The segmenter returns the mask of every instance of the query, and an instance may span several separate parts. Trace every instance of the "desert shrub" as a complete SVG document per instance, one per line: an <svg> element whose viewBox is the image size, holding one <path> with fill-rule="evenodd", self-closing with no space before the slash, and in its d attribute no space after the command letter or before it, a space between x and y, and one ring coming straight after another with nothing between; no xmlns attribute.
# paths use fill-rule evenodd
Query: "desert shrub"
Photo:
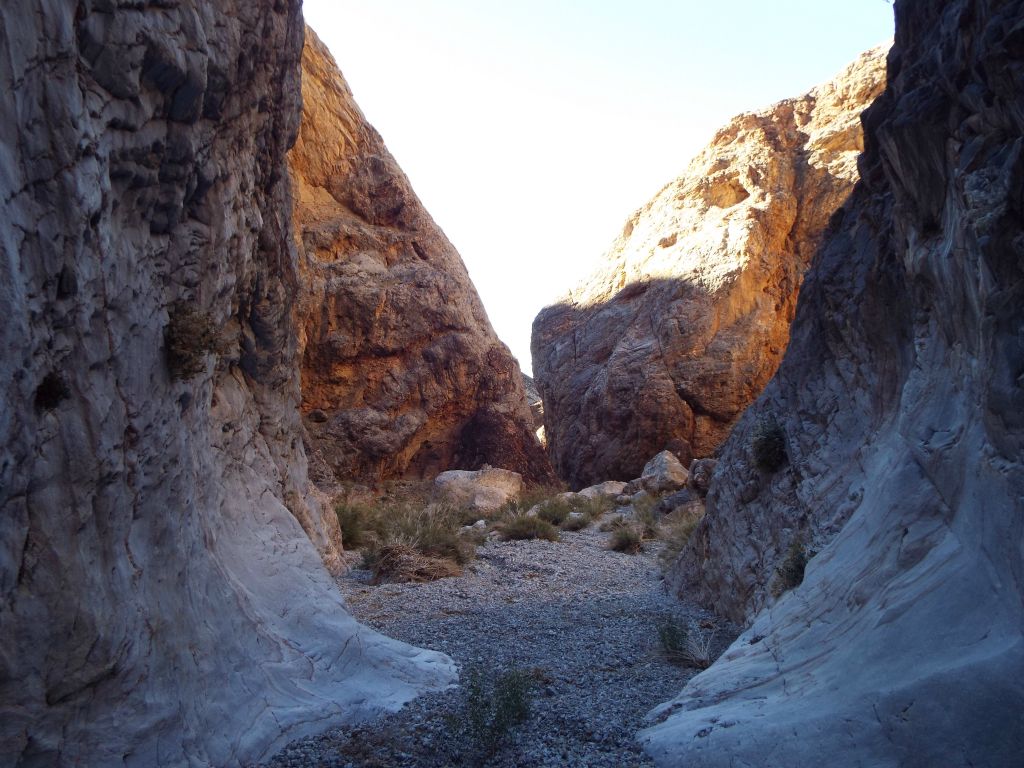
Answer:
<svg viewBox="0 0 1024 768"><path fill-rule="evenodd" d="M787 458L785 436L783 429L774 417L768 416L758 421L752 433L751 440L751 446L757 467L766 472L774 472L783 466Z"/></svg>
<svg viewBox="0 0 1024 768"><path fill-rule="evenodd" d="M532 691L535 683L534 676L528 672L515 669L497 674L493 672L488 673L478 668L471 668L464 673L465 691L463 703L458 717L451 717L450 722L463 734L468 756L478 764L490 758L503 744L514 727L526 721L530 715Z"/></svg>
<svg viewBox="0 0 1024 768"><path fill-rule="evenodd" d="M696 669L707 669L713 661L712 650L715 631L692 630L680 623L672 616L667 615L662 617L657 626L658 635L665 655L671 662Z"/></svg>
<svg viewBox="0 0 1024 768"><path fill-rule="evenodd" d="M781 565L776 568L773 592L777 596L800 585L803 580L808 559L808 555L805 549L802 538L798 537L791 542L787 554Z"/></svg>
<svg viewBox="0 0 1024 768"><path fill-rule="evenodd" d="M630 524L623 515L619 514L612 518L603 522L599 527L599 530L603 532L612 532L622 528L626 527Z"/></svg>
<svg viewBox="0 0 1024 768"><path fill-rule="evenodd" d="M585 514L569 515L561 524L560 527L563 531L568 531L572 532L581 530L587 527L592 521L589 515Z"/></svg>
<svg viewBox="0 0 1024 768"><path fill-rule="evenodd" d="M635 515L635 525L639 530L643 538L650 539L658 538L661 534L661 530L657 514L653 510L653 506L643 511L637 511Z"/></svg>
<svg viewBox="0 0 1024 768"><path fill-rule="evenodd" d="M474 543L461 536L461 511L448 505L421 505L415 502L382 499L377 503L338 503L335 507L342 533L343 546L350 549L361 549L363 553L363 567L372 571L374 581L420 581L454 575L461 572L460 566L472 559L475 553Z"/></svg>
<svg viewBox="0 0 1024 768"><path fill-rule="evenodd" d="M642 531L636 527L632 526L626 526L615 529L612 534L609 544L609 549L629 554L635 554L643 551L643 538Z"/></svg>
<svg viewBox="0 0 1024 768"><path fill-rule="evenodd" d="M571 511L573 511L571 503L568 499L556 497L548 500L540 505L538 509L537 516L555 526L561 525L568 517Z"/></svg>
<svg viewBox="0 0 1024 768"><path fill-rule="evenodd" d="M678 556L689 540L693 532L703 516L703 506L698 504L684 507L663 518L660 525L661 533L660 538L666 543L659 555L663 567L668 567Z"/></svg>
<svg viewBox="0 0 1024 768"><path fill-rule="evenodd" d="M501 526L501 535L504 540L544 539L551 541L557 541L559 537L558 529L549 522L539 517L531 517L521 513L508 518Z"/></svg>
<svg viewBox="0 0 1024 768"><path fill-rule="evenodd" d="M196 308L183 301L177 301L169 308L169 320L164 332L165 348L168 367L173 378L182 380L191 378L205 371L207 354L223 353L225 343L220 330L209 313Z"/></svg>
<svg viewBox="0 0 1024 768"><path fill-rule="evenodd" d="M384 581L403 582L424 582L461 575L462 571L460 564L449 558L426 555L414 546L399 541L375 546L364 553L364 564L373 574L373 583L379 583Z"/></svg>

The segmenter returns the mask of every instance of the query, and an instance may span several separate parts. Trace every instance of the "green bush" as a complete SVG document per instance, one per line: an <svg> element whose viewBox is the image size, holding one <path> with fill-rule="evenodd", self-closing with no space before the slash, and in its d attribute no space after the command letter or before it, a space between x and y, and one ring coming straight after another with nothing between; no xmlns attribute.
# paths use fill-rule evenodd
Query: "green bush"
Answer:
<svg viewBox="0 0 1024 768"><path fill-rule="evenodd" d="M698 503L689 505L666 516L662 519L660 527L661 531L660 538L666 543L659 555L663 567L668 567L676 558L688 542L693 532L703 516L703 506Z"/></svg>
<svg viewBox="0 0 1024 768"><path fill-rule="evenodd" d="M210 354L219 354L224 351L225 343L220 330L209 313L192 307L186 302L179 300L170 306L168 323L164 330L165 350L168 367L173 378L182 380L191 378L205 371L206 367L206 356Z"/></svg>
<svg viewBox="0 0 1024 768"><path fill-rule="evenodd" d="M363 567L373 571L374 580L420 581L454 575L459 571L441 560L460 567L475 556L475 544L460 536L462 511L447 505L422 505L418 499L407 500L393 497L373 504L344 502L336 504L335 509L342 532L342 544L348 549L361 549L363 553Z"/></svg>
<svg viewBox="0 0 1024 768"><path fill-rule="evenodd" d="M637 554L643 550L643 536L641 530L632 526L628 526L615 529L612 534L609 544L609 549L630 554Z"/></svg>
<svg viewBox="0 0 1024 768"><path fill-rule="evenodd" d="M667 658L674 663L698 669L707 669L713 661L712 654L714 632L691 631L670 615L664 615L658 623L657 628L660 642Z"/></svg>
<svg viewBox="0 0 1024 768"><path fill-rule="evenodd" d="M572 532L581 530L585 528L592 522L590 517L584 514L573 516L569 516L561 523L560 528L564 531L568 531Z"/></svg>
<svg viewBox="0 0 1024 768"><path fill-rule="evenodd" d="M561 525L568 517L571 511L573 511L571 503L568 499L556 497L540 504L538 509L537 516L555 526Z"/></svg>
<svg viewBox="0 0 1024 768"><path fill-rule="evenodd" d="M504 540L514 540L543 539L556 542L559 538L558 530L549 522L538 517L531 517L524 514L512 516L501 525L501 535Z"/></svg>
<svg viewBox="0 0 1024 768"><path fill-rule="evenodd" d="M752 433L751 440L751 446L756 466L765 472L775 472L785 464L787 457L785 435L781 426L773 416L767 416L758 421Z"/></svg>
<svg viewBox="0 0 1024 768"><path fill-rule="evenodd" d="M787 551L786 557L782 563L776 570L776 578L773 592L777 596L800 585L803 581L808 557L802 538L798 536L791 543Z"/></svg>
<svg viewBox="0 0 1024 768"><path fill-rule="evenodd" d="M464 734L470 759L475 758L478 764L493 756L505 741L512 729L529 718L534 679L529 672L515 669L498 674L485 672L478 668L471 668L464 673L465 695L461 711L461 720L452 721Z"/></svg>

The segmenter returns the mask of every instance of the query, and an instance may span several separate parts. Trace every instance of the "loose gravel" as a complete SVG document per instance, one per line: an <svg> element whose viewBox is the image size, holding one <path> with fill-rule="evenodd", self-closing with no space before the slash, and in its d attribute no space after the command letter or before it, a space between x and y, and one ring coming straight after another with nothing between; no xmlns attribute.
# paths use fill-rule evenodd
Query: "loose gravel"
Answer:
<svg viewBox="0 0 1024 768"><path fill-rule="evenodd" d="M672 698L697 671L670 663L661 647L657 626L667 617L695 630L715 633L714 652L719 653L735 638L736 630L693 605L681 602L664 591L657 555L661 545L651 543L637 556L607 550L608 535L594 526L579 532L564 532L560 541L487 542L462 576L424 584L385 584L371 587L367 571L352 570L339 581L354 616L391 637L449 654L462 669L477 668L487 673L516 670L528 673L532 682L529 719L513 728L499 750L484 758L465 735L465 687L420 697L398 712L359 726L342 727L291 744L266 764L269 768L352 768L476 766L511 767L570 766L622 768L653 765L636 744L635 733L644 726L644 716L654 705Z"/></svg>

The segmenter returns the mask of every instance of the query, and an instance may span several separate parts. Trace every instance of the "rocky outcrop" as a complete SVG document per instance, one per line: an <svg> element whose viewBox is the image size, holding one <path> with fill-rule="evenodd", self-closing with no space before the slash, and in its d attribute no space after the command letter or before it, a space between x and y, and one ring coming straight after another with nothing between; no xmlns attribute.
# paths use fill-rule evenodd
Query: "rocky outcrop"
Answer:
<svg viewBox="0 0 1024 768"><path fill-rule="evenodd" d="M376 131L366 122L326 47L310 32L303 56L303 115L299 138L289 158L295 193L293 215L301 265L301 298L296 309L302 354L302 410L312 447L339 478L375 481L390 478L426 478L451 468L475 469L486 463L521 473L529 480L551 480L551 468L533 432L518 364L496 336L459 255L427 213Z"/></svg>
<svg viewBox="0 0 1024 768"><path fill-rule="evenodd" d="M310 539L331 563L337 556L337 520L309 493L300 434L295 329L290 319L298 279L291 237L285 154L297 131L302 23L297 1L126 4L86 1L75 3L5 2L0 9L0 211L0 447L0 763L23 765L239 765L304 732L401 704L423 688L443 686L454 676L447 658L391 641L355 624Z"/></svg>
<svg viewBox="0 0 1024 768"><path fill-rule="evenodd" d="M889 87L865 116L866 148L858 188L834 223L802 289L791 342L777 376L740 422L722 451L707 498L707 512L671 576L681 593L696 595L728 617L753 623L719 661L656 714L667 719L644 734L650 752L666 766L812 765L825 753L836 765L1016 765L1024 751L1024 516L1024 88L1024 2L896 2L896 40L889 59ZM784 463L775 471L757 469L752 442L763 423L774 423L783 435ZM802 583L776 600L791 553L801 544L810 557Z"/></svg>
<svg viewBox="0 0 1024 768"><path fill-rule="evenodd" d="M711 455L725 438L737 418L773 375L784 352L801 279L830 216L847 196L856 178L856 158L862 147L859 115L884 86L884 50L867 52L833 81L761 112L740 115L723 128L677 180L669 184L631 218L595 273L557 304L542 311L534 322L532 344L534 376L544 401L547 448L558 475L575 487L610 477L635 478L649 456L668 448L684 462Z"/></svg>

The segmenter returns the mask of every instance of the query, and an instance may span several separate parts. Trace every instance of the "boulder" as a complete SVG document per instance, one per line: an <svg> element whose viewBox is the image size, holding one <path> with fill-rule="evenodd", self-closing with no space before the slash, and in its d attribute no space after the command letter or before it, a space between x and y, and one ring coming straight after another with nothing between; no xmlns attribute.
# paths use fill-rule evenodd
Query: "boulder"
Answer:
<svg viewBox="0 0 1024 768"><path fill-rule="evenodd" d="M712 475L718 463L716 459L711 458L695 459L689 467L689 477L688 481L689 487L698 493L702 496L706 495L710 485Z"/></svg>
<svg viewBox="0 0 1024 768"><path fill-rule="evenodd" d="M739 115L720 131L680 177L666 185L649 203L632 215L594 273L535 318L531 343L535 382L542 397L548 453L560 477L574 489L609 477L637 477L644 460L665 447L685 462L712 455L742 413L773 375L785 350L801 280L829 220L851 191L857 176L857 158L863 147L859 115L885 87L885 50L880 48L863 56L833 80L800 97L780 102L764 111Z"/></svg>
<svg viewBox="0 0 1024 768"><path fill-rule="evenodd" d="M627 483L616 481L605 481L605 482L585 488L579 491L578 495L591 500L600 497L616 498L623 493Z"/></svg>
<svg viewBox="0 0 1024 768"><path fill-rule="evenodd" d="M669 494L660 500L654 507L654 512L660 515L665 515L670 514L681 507L688 505L698 498L696 493L692 490L688 488L684 488Z"/></svg>
<svg viewBox="0 0 1024 768"><path fill-rule="evenodd" d="M669 451L662 451L649 460L643 468L640 479L644 490L651 494L658 494L678 490L686 486L688 479L688 473L686 469L675 455Z"/></svg>
<svg viewBox="0 0 1024 768"><path fill-rule="evenodd" d="M494 512L506 503L517 499L522 489L523 481L522 475L508 470L486 467L477 471L457 470L449 470L438 475L434 481L434 499L479 512Z"/></svg>
<svg viewBox="0 0 1024 768"><path fill-rule="evenodd" d="M288 157L293 193L292 217L299 260L297 317L302 392L301 401L308 446L340 480L378 481L394 478L425 479L453 467L476 468L486 463L506 467L534 482L553 482L551 467L538 440L519 365L494 332L459 254L419 201L408 179L363 115L328 50L310 30L303 55L303 115L298 138Z"/></svg>
<svg viewBox="0 0 1024 768"><path fill-rule="evenodd" d="M640 736L658 765L703 768L763 764L869 766L1018 765L1024 752L1024 514L1024 260L1024 84L1024 2L898 2L888 89L863 116L866 135L860 182L833 224L802 287L790 344L777 375L738 424L719 455L729 471L715 473L707 497L707 513L667 577L675 590L749 626L720 659L651 716L655 724ZM782 429L787 460L771 471L758 466L753 439L766 419ZM812 553L800 580L792 566Z"/></svg>

